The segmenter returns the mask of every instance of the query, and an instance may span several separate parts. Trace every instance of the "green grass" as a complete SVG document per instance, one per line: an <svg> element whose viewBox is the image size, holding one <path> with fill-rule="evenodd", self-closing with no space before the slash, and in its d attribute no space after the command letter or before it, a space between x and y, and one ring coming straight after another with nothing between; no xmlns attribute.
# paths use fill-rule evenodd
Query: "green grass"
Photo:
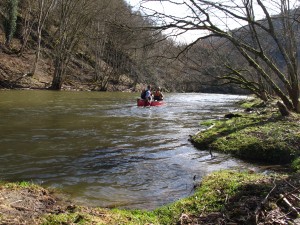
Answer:
<svg viewBox="0 0 300 225"><path fill-rule="evenodd" d="M156 224L160 224L157 216L154 212L150 211L136 210L130 210L112 209L110 213L111 221L115 223L125 224L129 225L133 225Z"/></svg>
<svg viewBox="0 0 300 225"><path fill-rule="evenodd" d="M41 223L44 225L49 225L66 224L87 224L91 222L91 220L87 217L90 215L82 216L81 214L77 213L62 213L64 214L59 214L55 215L55 214L50 215L45 218L44 222Z"/></svg>
<svg viewBox="0 0 300 225"><path fill-rule="evenodd" d="M296 171L300 172L300 157L296 158L292 163L292 168Z"/></svg>
<svg viewBox="0 0 300 225"><path fill-rule="evenodd" d="M2 186L5 188L13 189L24 188L38 189L41 187L33 183L24 181L18 182L7 182L1 181L0 184Z"/></svg>
<svg viewBox="0 0 300 225"><path fill-rule="evenodd" d="M214 124L215 122L215 120L204 120L206 121L202 121L201 120L200 125L209 127L210 126Z"/></svg>
<svg viewBox="0 0 300 225"><path fill-rule="evenodd" d="M215 121L215 126L211 129L199 133L192 138L194 145L203 150L208 150L208 149L232 154L243 159L261 161L271 163L289 163L294 159L300 155L300 125L298 117L292 118L284 118L278 115L279 114L269 113L260 115L256 114L243 114L243 117L234 118L227 120Z"/></svg>
<svg viewBox="0 0 300 225"><path fill-rule="evenodd" d="M109 210L109 209L81 207L77 206L66 212L58 214L52 214L47 216L43 218L42 224L45 225L68 224L79 224L83 225L98 224L123 224L130 225L159 224L157 216L153 212L149 211L136 210L114 209Z"/></svg>
<svg viewBox="0 0 300 225"><path fill-rule="evenodd" d="M205 215L214 212L221 212L225 210L226 200L227 199L236 195L240 191L241 187L252 181L261 179L263 176L255 174L251 174L244 172L240 173L226 170L213 173L204 178L200 186L193 195L187 198L178 201L174 203L167 206L162 207L154 211L159 218L160 224L176 224L183 213L192 217L197 217L200 215Z"/></svg>
<svg viewBox="0 0 300 225"><path fill-rule="evenodd" d="M266 104L259 99L255 97L250 97L252 98L248 98L244 100L239 101L238 104L241 107L246 109L247 108L258 108L266 106L264 105Z"/></svg>

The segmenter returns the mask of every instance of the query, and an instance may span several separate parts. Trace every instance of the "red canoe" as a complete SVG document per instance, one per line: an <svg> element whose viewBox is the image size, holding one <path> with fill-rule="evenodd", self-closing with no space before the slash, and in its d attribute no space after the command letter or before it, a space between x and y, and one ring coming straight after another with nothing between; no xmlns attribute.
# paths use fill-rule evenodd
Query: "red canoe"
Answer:
<svg viewBox="0 0 300 225"><path fill-rule="evenodd" d="M147 106L160 106L164 104L164 102L162 101L153 101L149 102L142 99L139 99L138 97L137 102L137 106L144 106L142 107Z"/></svg>

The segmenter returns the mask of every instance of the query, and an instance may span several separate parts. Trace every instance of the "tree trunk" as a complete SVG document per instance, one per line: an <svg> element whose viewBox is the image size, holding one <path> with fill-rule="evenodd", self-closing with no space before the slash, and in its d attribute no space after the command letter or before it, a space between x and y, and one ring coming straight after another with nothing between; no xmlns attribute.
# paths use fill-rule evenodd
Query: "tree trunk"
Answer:
<svg viewBox="0 0 300 225"><path fill-rule="evenodd" d="M36 72L37 67L40 56L41 42L41 33L42 32L38 31L38 44L35 54L35 58L32 70L31 72L32 76L34 76Z"/></svg>
<svg viewBox="0 0 300 225"><path fill-rule="evenodd" d="M269 99L267 92L264 90L260 90L259 92L259 96L258 97L265 102L267 102Z"/></svg>
<svg viewBox="0 0 300 225"><path fill-rule="evenodd" d="M50 89L55 90L61 90L62 84L63 84L64 68L64 64L61 60L57 59L56 60L55 65L55 69L53 78L52 83Z"/></svg>
<svg viewBox="0 0 300 225"><path fill-rule="evenodd" d="M289 110L287 108L282 102L278 101L277 104L277 105L282 116L289 116L290 114Z"/></svg>
<svg viewBox="0 0 300 225"><path fill-rule="evenodd" d="M296 113L300 113L300 104L299 95L297 91L294 91L291 95L291 99L293 103L294 109Z"/></svg>
<svg viewBox="0 0 300 225"><path fill-rule="evenodd" d="M60 75L56 73L55 73L54 77L52 81L52 83L50 89L53 90L61 90L62 84L62 79Z"/></svg>

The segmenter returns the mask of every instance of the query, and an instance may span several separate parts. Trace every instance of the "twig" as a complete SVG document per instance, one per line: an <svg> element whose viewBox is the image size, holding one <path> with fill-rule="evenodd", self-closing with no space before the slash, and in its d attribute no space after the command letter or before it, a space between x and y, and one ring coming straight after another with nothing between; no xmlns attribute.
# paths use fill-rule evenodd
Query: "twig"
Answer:
<svg viewBox="0 0 300 225"><path fill-rule="evenodd" d="M299 200L300 199L295 196L292 194L300 190L300 187L296 187L292 185L292 184L285 180L284 181L291 187L295 189L291 191L284 194L284 196L282 193L280 197L282 198L278 199L278 201L282 200L283 198L289 196L289 195L293 195L295 197Z"/></svg>
<svg viewBox="0 0 300 225"><path fill-rule="evenodd" d="M300 187L296 187L289 182L285 179L283 180L291 187L295 189L294 191L296 191L300 189Z"/></svg>
<svg viewBox="0 0 300 225"><path fill-rule="evenodd" d="M195 136L204 131L206 131L211 129L216 125L214 124L213 124L207 128L202 129L194 134Z"/></svg>
<svg viewBox="0 0 300 225"><path fill-rule="evenodd" d="M300 201L300 198L295 195L296 194L291 194L293 197L299 201Z"/></svg>
<svg viewBox="0 0 300 225"><path fill-rule="evenodd" d="M10 204L10 205L16 203L24 201L22 200L19 200L15 201L11 203Z"/></svg>
<svg viewBox="0 0 300 225"><path fill-rule="evenodd" d="M226 194L225 203L226 205L228 202L228 194Z"/></svg>
<svg viewBox="0 0 300 225"><path fill-rule="evenodd" d="M280 196L286 205L294 212L298 215L300 215L300 214L296 208L290 203L286 197L285 198L283 194L280 194Z"/></svg>
<svg viewBox="0 0 300 225"><path fill-rule="evenodd" d="M266 203L270 195L274 190L276 187L277 186L275 182L275 178L274 177L273 183L274 185L270 192L268 193L264 199L259 205L256 209L255 212L256 225L257 224L258 224L259 215L262 210L262 208Z"/></svg>
<svg viewBox="0 0 300 225"><path fill-rule="evenodd" d="M9 205L12 207L18 210L29 211L35 211L33 210L25 207L17 206Z"/></svg>

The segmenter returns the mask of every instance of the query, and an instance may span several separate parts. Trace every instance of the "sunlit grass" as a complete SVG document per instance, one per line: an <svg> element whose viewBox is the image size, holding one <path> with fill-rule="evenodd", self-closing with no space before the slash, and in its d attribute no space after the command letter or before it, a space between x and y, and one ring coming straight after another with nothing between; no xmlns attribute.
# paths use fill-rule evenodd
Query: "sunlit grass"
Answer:
<svg viewBox="0 0 300 225"><path fill-rule="evenodd" d="M213 212L219 212L223 210L226 204L226 199L237 194L242 186L252 181L262 179L262 176L257 174L250 174L246 172L242 172L240 173L226 170L213 173L209 176L205 177L200 186L195 192L192 196L183 199L171 204L167 206L162 207L154 211L159 218L160 224L176 224L179 220L180 217L184 214L188 215L191 217L196 217L207 214Z"/></svg>
<svg viewBox="0 0 300 225"><path fill-rule="evenodd" d="M112 209L110 213L110 217L113 223L116 224L119 222L122 224L126 224L130 225L141 224L141 225L148 224L161 224L159 223L157 215L152 211L134 210L130 210Z"/></svg>
<svg viewBox="0 0 300 225"><path fill-rule="evenodd" d="M30 188L35 189L35 188L37 189L41 187L31 182L24 181L16 182L9 182L1 181L0 184L2 186L5 188L15 189L22 188Z"/></svg>
<svg viewBox="0 0 300 225"><path fill-rule="evenodd" d="M193 141L196 146L201 149L206 150L208 149L232 154L240 158L249 160L253 160L276 163L288 163L296 157L300 155L300 125L298 117L284 118L277 113L270 113L258 114L254 113L252 114L243 114L243 116L226 120L227 119L215 121L215 126L208 130L199 133L193 137Z"/></svg>

